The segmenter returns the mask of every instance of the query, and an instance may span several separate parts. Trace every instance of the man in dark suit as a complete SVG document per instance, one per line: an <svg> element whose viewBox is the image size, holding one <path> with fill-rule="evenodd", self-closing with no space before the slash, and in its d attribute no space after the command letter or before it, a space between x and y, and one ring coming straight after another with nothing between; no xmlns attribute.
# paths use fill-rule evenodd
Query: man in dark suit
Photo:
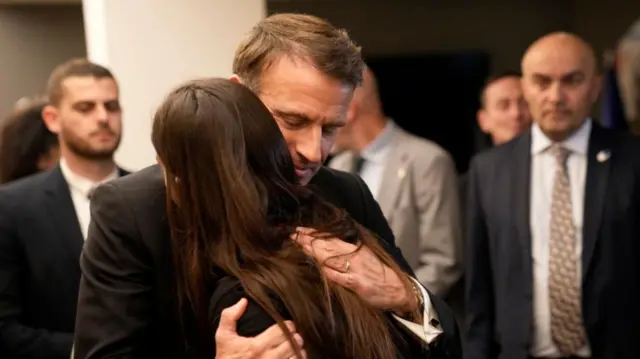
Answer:
<svg viewBox="0 0 640 359"><path fill-rule="evenodd" d="M528 129L531 125L531 117L524 98L522 90L520 73L515 71L506 71L489 76L480 92L480 108L477 112L477 118L478 124L483 133L489 137L491 147L500 145L510 141ZM464 277L457 284L448 302L454 311L460 324L465 321L464 296ZM460 195L463 233L465 233L467 198L468 172L460 176L458 183ZM467 249L463 247L463 252Z"/></svg>
<svg viewBox="0 0 640 359"><path fill-rule="evenodd" d="M480 108L477 112L477 120L479 128L489 139L489 147L497 146L510 141L517 136L521 134L531 126L531 118L523 95L521 83L521 73L511 70L494 74L488 77L480 92ZM468 174L464 173L460 178L459 183L460 188L462 208L466 206Z"/></svg>
<svg viewBox="0 0 640 359"><path fill-rule="evenodd" d="M116 166L112 157L120 140L121 115L116 81L109 70L84 60L73 60L59 66L52 74L48 86L49 103L43 111L43 119L50 130L59 136L61 163L53 169L0 187L0 358L70 358L75 322L78 289L81 273L78 263L89 223L89 198L93 189L99 184L126 174Z"/></svg>
<svg viewBox="0 0 640 359"><path fill-rule="evenodd" d="M527 51L522 62L524 93L534 121L532 129L514 140L477 156L472 162L469 179L468 222L468 248L466 280L467 319L465 357L470 359L573 358L623 359L640 358L640 307L640 265L637 256L640 244L640 142L625 134L617 134L597 126L589 117L589 112L599 93L599 83L593 51L583 40L571 34L555 33L539 39Z"/></svg>
<svg viewBox="0 0 640 359"><path fill-rule="evenodd" d="M101 187L96 192L92 206L92 225L81 261L83 275L79 297L75 352L77 358L107 358L116 355L127 358L168 357L190 357L190 352L184 348L185 335L189 336L190 328L181 329L176 311L175 295L172 291L172 264L165 208L165 190L161 169L153 166L136 174ZM256 92L273 114L288 144L301 183L311 185L329 200L348 211L354 218L380 236L383 244L403 268L412 276L411 270L395 245L393 236L378 206L367 188L358 177L321 167L334 141L335 130L344 124L344 118L355 87L362 77L363 63L359 50L344 33L326 22L313 16L290 14L277 14L259 22L238 49L234 61L234 80L240 81ZM365 248L352 258L345 268L327 268L328 278L351 289L371 304L394 313L399 324L406 328L408 340L420 340L431 345L436 357L459 357L461 352L455 321L444 303L416 283L413 291L406 291L397 278L367 270L373 266L382 266L375 257L368 264L355 257L370 255ZM218 340L216 344L219 358L224 358L221 351L238 358L278 357L267 351L269 347L254 344L253 349ZM405 314L416 309L416 300L423 308L425 320L416 322ZM340 243L331 241L324 250L340 253Z"/></svg>

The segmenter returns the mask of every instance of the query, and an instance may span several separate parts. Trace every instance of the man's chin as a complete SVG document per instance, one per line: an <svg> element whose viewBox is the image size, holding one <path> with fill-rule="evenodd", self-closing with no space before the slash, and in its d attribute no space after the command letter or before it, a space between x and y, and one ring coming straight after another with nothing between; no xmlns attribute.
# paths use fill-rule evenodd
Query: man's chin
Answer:
<svg viewBox="0 0 640 359"><path fill-rule="evenodd" d="M310 169L310 168L302 170L296 169L296 175L298 179L298 184L303 185L303 186L308 184L319 169L319 166L318 168Z"/></svg>
<svg viewBox="0 0 640 359"><path fill-rule="evenodd" d="M71 150L78 156L89 160L102 161L112 159L117 148L94 148L92 149L84 148L82 149Z"/></svg>

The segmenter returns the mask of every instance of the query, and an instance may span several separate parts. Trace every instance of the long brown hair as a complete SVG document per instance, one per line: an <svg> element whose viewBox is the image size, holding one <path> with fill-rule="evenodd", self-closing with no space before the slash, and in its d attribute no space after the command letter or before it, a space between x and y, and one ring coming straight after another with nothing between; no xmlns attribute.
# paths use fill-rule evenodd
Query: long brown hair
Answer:
<svg viewBox="0 0 640 359"><path fill-rule="evenodd" d="M164 166L167 180L167 205L170 224L179 304L181 310L189 310L200 326L197 330L208 338L213 338L213 331L207 315L208 288L214 279L212 272L215 268L239 279L247 293L286 330L273 298L278 298L288 311L305 341L305 347L311 356L380 359L396 358L396 349L386 314L365 304L356 294L324 279L318 263L313 262L289 236L298 225L315 228L318 232L329 233L349 242L366 246L397 274L402 272L373 236L354 221L343 211L323 200L311 191L295 183L295 172L284 138L268 110L252 92L242 85L223 79L204 79L188 83L171 92L156 113L153 126L153 143ZM206 356L209 351L205 343L199 343L198 352ZM410 293L410 282L404 275L400 275Z"/></svg>

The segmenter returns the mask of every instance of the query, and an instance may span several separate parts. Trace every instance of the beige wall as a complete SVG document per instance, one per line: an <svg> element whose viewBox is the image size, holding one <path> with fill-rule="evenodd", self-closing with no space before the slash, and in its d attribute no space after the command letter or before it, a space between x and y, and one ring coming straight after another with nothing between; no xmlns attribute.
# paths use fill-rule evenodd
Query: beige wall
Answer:
<svg viewBox="0 0 640 359"><path fill-rule="evenodd" d="M71 57L86 56L81 6L77 5L51 6L11 6L1 5L0 10L0 117L4 116L21 97L42 93L49 74L56 65Z"/></svg>

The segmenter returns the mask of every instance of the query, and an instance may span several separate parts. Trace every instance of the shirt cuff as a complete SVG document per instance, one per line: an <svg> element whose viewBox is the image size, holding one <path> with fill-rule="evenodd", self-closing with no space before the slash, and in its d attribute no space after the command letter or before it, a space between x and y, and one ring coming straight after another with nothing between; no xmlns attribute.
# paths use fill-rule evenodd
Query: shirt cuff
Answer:
<svg viewBox="0 0 640 359"><path fill-rule="evenodd" d="M423 322L422 324L414 323L399 317L394 314L392 314L395 319L421 339L428 344L430 344L436 340L439 335L443 333L441 326L440 326L436 311L433 307L428 293L424 287L415 279L411 278L420 290L424 303Z"/></svg>

